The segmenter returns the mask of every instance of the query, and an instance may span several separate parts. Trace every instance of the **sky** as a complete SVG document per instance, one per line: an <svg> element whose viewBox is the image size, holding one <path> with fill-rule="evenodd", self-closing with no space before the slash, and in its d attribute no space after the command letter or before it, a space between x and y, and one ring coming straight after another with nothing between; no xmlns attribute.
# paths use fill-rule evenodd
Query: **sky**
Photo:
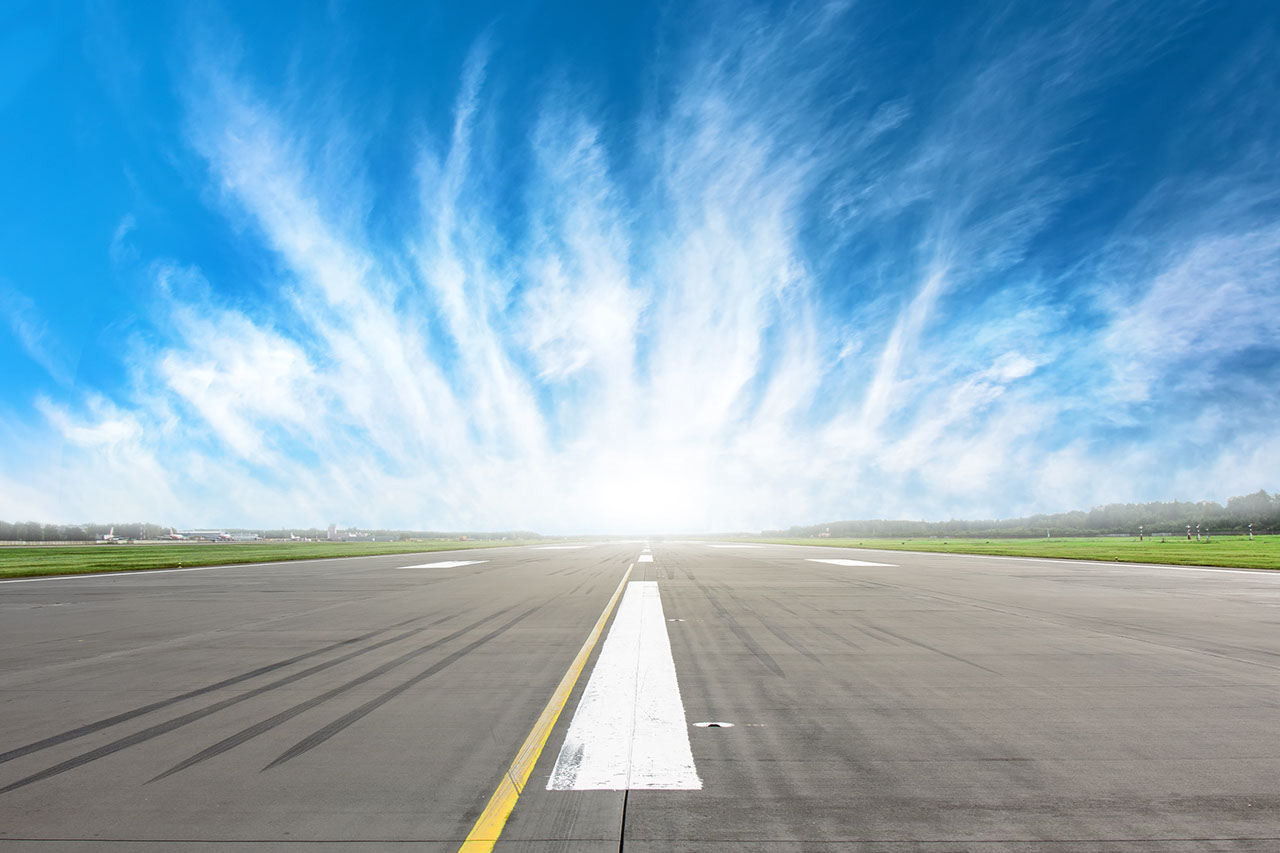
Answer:
<svg viewBox="0 0 1280 853"><path fill-rule="evenodd" d="M144 520L178 526L341 526L574 533L752 530L851 518L994 518L1142 500L1218 500L1280 485L1280 5L1266 2L718 3L8 2L0 18L0 519L63 522Z"/></svg>

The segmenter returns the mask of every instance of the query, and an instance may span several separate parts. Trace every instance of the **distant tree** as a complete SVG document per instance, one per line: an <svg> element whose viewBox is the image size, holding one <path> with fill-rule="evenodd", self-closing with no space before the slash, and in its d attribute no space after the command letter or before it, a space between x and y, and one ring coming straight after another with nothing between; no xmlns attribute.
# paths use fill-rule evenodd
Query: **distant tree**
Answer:
<svg viewBox="0 0 1280 853"><path fill-rule="evenodd" d="M1229 498L1226 507L1226 513L1239 523L1246 524L1250 523L1261 524L1266 522L1274 513L1274 505L1272 497L1263 489L1249 495Z"/></svg>
<svg viewBox="0 0 1280 853"><path fill-rule="evenodd" d="M1174 533L1198 524L1220 532L1245 529L1252 522L1257 530L1280 530L1280 495L1260 490L1252 494L1230 498L1225 506L1212 501L1186 502L1178 501L1100 505L1086 512L1078 510L1054 514L1040 514L1020 518L996 520L965 520L953 518L943 523L901 520L848 520L793 527L785 531L765 531L766 535L802 538L814 537L827 529L837 538L917 536L1043 536L1047 528L1055 535L1135 534L1140 524L1151 534L1160 531Z"/></svg>
<svg viewBox="0 0 1280 853"><path fill-rule="evenodd" d="M31 521L19 523L15 525L15 539L26 541L41 541L42 527L38 522Z"/></svg>

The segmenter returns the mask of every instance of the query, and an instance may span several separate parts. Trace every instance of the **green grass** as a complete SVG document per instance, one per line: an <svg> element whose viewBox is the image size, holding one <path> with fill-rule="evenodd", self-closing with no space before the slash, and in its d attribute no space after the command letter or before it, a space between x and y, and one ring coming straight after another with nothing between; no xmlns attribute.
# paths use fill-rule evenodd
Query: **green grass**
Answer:
<svg viewBox="0 0 1280 853"><path fill-rule="evenodd" d="M471 540L466 542L452 541L420 541L373 543L350 542L222 543L189 542L127 545L105 544L58 546L0 546L0 577L20 577L221 565L307 559L453 550L529 544L523 541Z"/></svg>
<svg viewBox="0 0 1280 853"><path fill-rule="evenodd" d="M1207 542L1159 536L1140 541L1135 537L1096 537L1033 539L812 539L751 539L755 541L783 544L831 546L839 547L1055 558L1251 568L1280 569L1280 536L1258 536L1252 541L1246 536L1214 536Z"/></svg>

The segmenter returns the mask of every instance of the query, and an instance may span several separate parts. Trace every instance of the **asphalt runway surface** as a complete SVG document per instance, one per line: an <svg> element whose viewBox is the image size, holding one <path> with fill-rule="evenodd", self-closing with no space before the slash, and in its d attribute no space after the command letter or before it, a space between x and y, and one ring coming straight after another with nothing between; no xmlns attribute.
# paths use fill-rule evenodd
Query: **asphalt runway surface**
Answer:
<svg viewBox="0 0 1280 853"><path fill-rule="evenodd" d="M0 583L0 850L459 850L469 837L482 850L487 803L510 800L497 851L1144 851L1280 851L1280 573L785 546L727 547L689 542L640 541L560 549L519 547Z"/></svg>

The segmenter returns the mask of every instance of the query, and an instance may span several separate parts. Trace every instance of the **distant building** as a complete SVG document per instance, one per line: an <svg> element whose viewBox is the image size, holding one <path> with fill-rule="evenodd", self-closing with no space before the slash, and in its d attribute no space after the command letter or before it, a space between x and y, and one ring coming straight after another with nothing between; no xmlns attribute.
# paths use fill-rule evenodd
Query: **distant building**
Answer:
<svg viewBox="0 0 1280 853"><path fill-rule="evenodd" d="M339 538L336 527L336 525L332 524L328 526L327 536L328 541L337 541Z"/></svg>

